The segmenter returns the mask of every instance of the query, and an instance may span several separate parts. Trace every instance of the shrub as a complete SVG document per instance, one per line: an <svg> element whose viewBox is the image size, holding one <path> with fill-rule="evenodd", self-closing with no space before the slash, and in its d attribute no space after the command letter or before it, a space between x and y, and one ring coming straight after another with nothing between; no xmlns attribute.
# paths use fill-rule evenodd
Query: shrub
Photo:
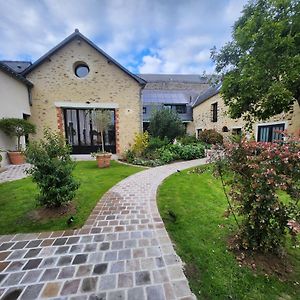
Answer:
<svg viewBox="0 0 300 300"><path fill-rule="evenodd" d="M75 164L71 159L70 154L70 147L66 145L64 137L58 133L53 133L48 130L44 131L44 139L38 142L34 142L29 145L25 151L27 160L32 166L27 172L32 175L33 181L37 183L39 190L39 194L37 198L38 203L47 207L58 207L74 198L76 190L78 189L79 185L73 178L72 174Z"/></svg>
<svg viewBox="0 0 300 300"><path fill-rule="evenodd" d="M199 143L199 141L196 137L195 135L191 135L187 134L182 137L178 139L178 142L182 144L182 145L195 144Z"/></svg>
<svg viewBox="0 0 300 300"><path fill-rule="evenodd" d="M160 109L162 110L158 110L153 113L150 119L149 127L148 127L150 135L154 137L160 137L158 138L163 139L167 138L170 141L174 139L179 136L182 136L185 132L185 128L182 122L177 113L171 110L167 109Z"/></svg>
<svg viewBox="0 0 300 300"><path fill-rule="evenodd" d="M200 132L199 136L199 140L205 143L210 144L223 144L223 138L222 134L218 133L216 130L212 129L207 129L209 130L205 130L201 132Z"/></svg>
<svg viewBox="0 0 300 300"><path fill-rule="evenodd" d="M242 223L239 230L238 235L239 246L244 249L278 252L284 244L286 230L292 230L289 226L289 221L300 222L300 216L299 207L297 204L300 198L300 140L289 138L286 142L272 143L265 143L252 141L248 141L244 139L237 143L232 143L225 146L225 158L218 160L216 164L219 174L227 170L232 178L228 183L230 187L230 195L235 207L234 211L238 213L242 218ZM278 194L279 189L285 191L291 198L284 202L280 201Z"/></svg>
<svg viewBox="0 0 300 300"><path fill-rule="evenodd" d="M161 139L158 137L154 137L150 136L148 145L147 150L150 151L155 150L161 148L166 145L169 144L169 140L167 138Z"/></svg>
<svg viewBox="0 0 300 300"><path fill-rule="evenodd" d="M158 159L150 160L152 159L147 159L135 158L133 162L134 164L139 165L151 167L154 167L163 165L165 163L162 160Z"/></svg>
<svg viewBox="0 0 300 300"><path fill-rule="evenodd" d="M180 158L184 160L189 160L194 159L201 158L205 157L205 151L204 146L200 145L183 145L180 152Z"/></svg>
<svg viewBox="0 0 300 300"><path fill-rule="evenodd" d="M144 154L145 151L148 146L149 140L149 135L147 131L143 132L145 133L140 133L136 134L134 141L134 143L132 147L132 150L135 156L140 157Z"/></svg>
<svg viewBox="0 0 300 300"><path fill-rule="evenodd" d="M133 163L133 162L135 158L134 152L130 149L128 149L125 153L125 160L129 163Z"/></svg>
<svg viewBox="0 0 300 300"><path fill-rule="evenodd" d="M174 160L175 155L168 149L161 149L160 154L160 158L164 163L168 163Z"/></svg>
<svg viewBox="0 0 300 300"><path fill-rule="evenodd" d="M35 125L32 124L26 120L22 119L14 118L2 118L0 121L0 129L4 131L3 132L9 136L16 137L17 137L17 151L21 151L21 143L20 141L22 136L35 133Z"/></svg>

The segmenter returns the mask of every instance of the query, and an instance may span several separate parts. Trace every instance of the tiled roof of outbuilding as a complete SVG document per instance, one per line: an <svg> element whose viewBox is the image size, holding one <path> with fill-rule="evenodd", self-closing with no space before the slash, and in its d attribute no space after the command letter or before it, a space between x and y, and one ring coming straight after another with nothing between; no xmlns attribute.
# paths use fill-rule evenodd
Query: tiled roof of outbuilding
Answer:
<svg viewBox="0 0 300 300"><path fill-rule="evenodd" d="M32 64L30 61L8 61L4 60L0 62L6 65L11 68L14 72L19 73L17 74L21 73L26 69Z"/></svg>
<svg viewBox="0 0 300 300"><path fill-rule="evenodd" d="M29 87L32 87L33 85L32 83L21 75L17 73L11 68L5 64L1 62L0 63L0 69L8 75L12 77L21 82Z"/></svg>
<svg viewBox="0 0 300 300"><path fill-rule="evenodd" d="M207 84L209 81L211 76L209 75L204 76L200 75L190 74L138 74L139 77L150 83L151 82L173 82L190 83Z"/></svg>
<svg viewBox="0 0 300 300"><path fill-rule="evenodd" d="M193 105L193 108L199 105L208 99L219 93L219 92L221 88L221 84L218 84L210 87L197 97Z"/></svg>

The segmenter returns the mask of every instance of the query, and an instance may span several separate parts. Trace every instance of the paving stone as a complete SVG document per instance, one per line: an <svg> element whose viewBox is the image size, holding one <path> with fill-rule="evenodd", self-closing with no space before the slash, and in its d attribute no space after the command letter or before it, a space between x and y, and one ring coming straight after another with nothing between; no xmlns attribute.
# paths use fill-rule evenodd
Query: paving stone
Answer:
<svg viewBox="0 0 300 300"><path fill-rule="evenodd" d="M76 294L77 291L80 283L80 280L76 279L74 280L69 280L65 282L61 291L61 295L65 295Z"/></svg>
<svg viewBox="0 0 300 300"><path fill-rule="evenodd" d="M38 281L39 278L43 271L44 270L31 270L30 272L29 270L23 278L21 282L21 284L33 283Z"/></svg>
<svg viewBox="0 0 300 300"><path fill-rule="evenodd" d="M23 249L25 247L28 242L29 241L19 241L21 242L17 242L11 249L12 250L19 249Z"/></svg>
<svg viewBox="0 0 300 300"><path fill-rule="evenodd" d="M13 244L14 246L14 242L9 242L5 243L2 243L0 246L0 251L8 250Z"/></svg>
<svg viewBox="0 0 300 300"><path fill-rule="evenodd" d="M86 277L90 275L92 271L93 267L93 265L80 265L77 271L76 276L77 277Z"/></svg>
<svg viewBox="0 0 300 300"><path fill-rule="evenodd" d="M133 285L133 273L122 273L118 275L118 288L125 288L132 287Z"/></svg>
<svg viewBox="0 0 300 300"><path fill-rule="evenodd" d="M110 252L106 252L104 257L104 261L112 261L117 259L117 251L108 251Z"/></svg>
<svg viewBox="0 0 300 300"><path fill-rule="evenodd" d="M145 300L145 297L143 289L144 288L138 287L130 289L127 291L128 299L132 300Z"/></svg>
<svg viewBox="0 0 300 300"><path fill-rule="evenodd" d="M46 284L41 295L46 298L54 297L58 296L60 288L62 283L60 282L51 282Z"/></svg>
<svg viewBox="0 0 300 300"><path fill-rule="evenodd" d="M120 260L124 260L131 259L131 249L126 249L118 251L118 259Z"/></svg>
<svg viewBox="0 0 300 300"><path fill-rule="evenodd" d="M104 250L102 251L107 250L108 250L110 246L110 243L108 242L104 242L100 244L100 250Z"/></svg>
<svg viewBox="0 0 300 300"><path fill-rule="evenodd" d="M36 269L40 264L42 260L43 259L32 259L30 260L29 260L25 266L24 265L23 270Z"/></svg>
<svg viewBox="0 0 300 300"><path fill-rule="evenodd" d="M58 261L57 266L63 266L70 265L72 261L73 257L74 256L61 256Z"/></svg>
<svg viewBox="0 0 300 300"><path fill-rule="evenodd" d="M114 289L116 286L116 275L103 275L105 276L101 276L100 280L100 284L99 286L101 290L105 290Z"/></svg>
<svg viewBox="0 0 300 300"><path fill-rule="evenodd" d="M134 249L132 250L133 256L133 258L141 258L145 257L145 249L143 248L137 248L139 249Z"/></svg>
<svg viewBox="0 0 300 300"><path fill-rule="evenodd" d="M88 300L89 299L87 295L81 295L79 296L74 296L69 299L71 300Z"/></svg>
<svg viewBox="0 0 300 300"><path fill-rule="evenodd" d="M14 286L18 285L25 274L25 272L19 272L17 273L13 273L9 275L3 283L2 286Z"/></svg>
<svg viewBox="0 0 300 300"><path fill-rule="evenodd" d="M22 300L27 300L38 299L38 297L43 287L43 284L37 284L33 285L27 286L24 292L21 297Z"/></svg>
<svg viewBox="0 0 300 300"><path fill-rule="evenodd" d="M71 246L60 246L62 247L58 247L55 253L55 255L65 254L69 251L70 247Z"/></svg>
<svg viewBox="0 0 300 300"><path fill-rule="evenodd" d="M89 254L88 262L90 263L94 263L95 264L100 263L103 259L103 252L97 252Z"/></svg>
<svg viewBox="0 0 300 300"><path fill-rule="evenodd" d="M125 264L124 261L119 261L111 263L110 273L119 273L124 272L125 268Z"/></svg>
<svg viewBox="0 0 300 300"><path fill-rule="evenodd" d="M86 244L91 242L93 238L92 236L83 236L82 238L81 236L80 243L82 243Z"/></svg>
<svg viewBox="0 0 300 300"><path fill-rule="evenodd" d="M9 272L18 271L22 269L26 262L27 261L15 261L11 262L9 266L6 268L6 272Z"/></svg>
<svg viewBox="0 0 300 300"><path fill-rule="evenodd" d="M176 296L178 297L182 297L187 296L191 294L190 289L186 280L182 280L180 281L176 281L172 282L172 283L174 290Z"/></svg>
<svg viewBox="0 0 300 300"><path fill-rule="evenodd" d="M88 299L89 300L107 300L106 293L101 292L96 294L91 294ZM130 300L129 298L128 300Z"/></svg>
<svg viewBox="0 0 300 300"><path fill-rule="evenodd" d="M30 241L26 246L26 248L35 248L39 246L41 244L42 240L32 240L34 241Z"/></svg>
<svg viewBox="0 0 300 300"><path fill-rule="evenodd" d="M135 239L131 240L126 240L125 243L125 248L132 248L137 247L137 240L133 240Z"/></svg>
<svg viewBox="0 0 300 300"><path fill-rule="evenodd" d="M40 254L41 248L36 248L38 249L30 249L26 254L24 257L25 258L32 258L38 256L39 252Z"/></svg>
<svg viewBox="0 0 300 300"><path fill-rule="evenodd" d="M100 242L104 241L105 235L103 234L98 234L100 235L95 235L93 239L94 242Z"/></svg>
<svg viewBox="0 0 300 300"><path fill-rule="evenodd" d="M59 268L54 268L50 269L46 269L41 277L40 281L46 281L55 280L60 270Z"/></svg>
<svg viewBox="0 0 300 300"><path fill-rule="evenodd" d="M125 291L123 290L119 290L121 291L112 291L108 293L108 297L107 300L125 300Z"/></svg>
<svg viewBox="0 0 300 300"><path fill-rule="evenodd" d="M13 252L9 251L4 251L6 252L0 252L0 261L4 261L8 256L11 256L9 255Z"/></svg>
<svg viewBox="0 0 300 300"><path fill-rule="evenodd" d="M140 261L137 259L133 260L127 260L126 263L126 272L139 271L141 270Z"/></svg>
<svg viewBox="0 0 300 300"><path fill-rule="evenodd" d="M76 258L74 258L72 263L73 265L78 264L82 264L86 262L87 260L87 254L79 254L74 257Z"/></svg>
<svg viewBox="0 0 300 300"><path fill-rule="evenodd" d="M73 275L75 271L75 267L71 266L70 267L66 267L62 268L58 276L58 279L66 278L70 278L74 276Z"/></svg>
<svg viewBox="0 0 300 300"><path fill-rule="evenodd" d="M95 291L98 278L94 277L90 277L88 278L84 278L82 282L81 289L82 292L91 292Z"/></svg>
<svg viewBox="0 0 300 300"><path fill-rule="evenodd" d="M124 242L122 241L112 241L111 245L111 249L114 250L118 250L123 248L123 246Z"/></svg>
<svg viewBox="0 0 300 300"><path fill-rule="evenodd" d="M148 271L139 271L141 272L136 272L135 275L135 281L136 285L144 285L149 284L151 283L150 274Z"/></svg>
<svg viewBox="0 0 300 300"><path fill-rule="evenodd" d="M80 244L78 245L73 245L70 250L70 253L78 253L82 252L84 245Z"/></svg>
<svg viewBox="0 0 300 300"><path fill-rule="evenodd" d="M6 269L9 264L9 262L0 262L0 272L1 272Z"/></svg>
<svg viewBox="0 0 300 300"><path fill-rule="evenodd" d="M8 274L0 274L0 285L1 283L7 275Z"/></svg>
<svg viewBox="0 0 300 300"><path fill-rule="evenodd" d="M86 244L85 249L84 247L84 252L92 252L96 251L97 247L97 244L96 243L92 243L90 244Z"/></svg>
<svg viewBox="0 0 300 300"><path fill-rule="evenodd" d="M63 245L67 242L67 238L57 238L53 244L53 246L59 246Z"/></svg>
<svg viewBox="0 0 300 300"><path fill-rule="evenodd" d="M8 260L11 260L22 259L22 258L25 254L27 252L27 248L26 250L22 249L20 250L16 250L11 253L8 258Z"/></svg>
<svg viewBox="0 0 300 300"><path fill-rule="evenodd" d="M146 249L147 251L147 257L156 257L161 256L161 252L159 248L157 247L150 247Z"/></svg>
<svg viewBox="0 0 300 300"><path fill-rule="evenodd" d="M162 287L163 286L148 286L150 287L146 287L147 300L165 300L164 291Z"/></svg>
<svg viewBox="0 0 300 300"><path fill-rule="evenodd" d="M165 269L161 269L159 270L155 270L153 271L153 275L154 283L159 283L168 282L169 280L168 274L167 273Z"/></svg>
<svg viewBox="0 0 300 300"><path fill-rule="evenodd" d="M154 258L145 258L141 259L141 269L144 270L152 270L156 268L156 266Z"/></svg>
<svg viewBox="0 0 300 300"><path fill-rule="evenodd" d="M42 264L41 262L40 268L47 268L55 266L58 258L56 257L51 257L43 259Z"/></svg>
<svg viewBox="0 0 300 300"><path fill-rule="evenodd" d="M105 263L101 263L103 264L98 264L94 266L93 273L94 274L100 275L106 273L108 265Z"/></svg>
<svg viewBox="0 0 300 300"><path fill-rule="evenodd" d="M72 244L76 244L79 240L79 237L73 237L73 236L69 238L68 239L66 243L68 245Z"/></svg>

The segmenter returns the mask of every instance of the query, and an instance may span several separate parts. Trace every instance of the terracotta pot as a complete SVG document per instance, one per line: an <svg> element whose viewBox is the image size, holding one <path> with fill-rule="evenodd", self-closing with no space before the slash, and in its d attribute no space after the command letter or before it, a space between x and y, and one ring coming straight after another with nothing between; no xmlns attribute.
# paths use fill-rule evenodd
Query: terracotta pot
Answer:
<svg viewBox="0 0 300 300"><path fill-rule="evenodd" d="M110 162L112 154L110 153L105 153L101 154L96 154L96 158L97 162L99 168L105 168L110 167Z"/></svg>
<svg viewBox="0 0 300 300"><path fill-rule="evenodd" d="M11 164L16 165L24 164L25 162L25 157L23 153L22 155L22 152L15 151L13 152L8 152L8 156L10 160Z"/></svg>

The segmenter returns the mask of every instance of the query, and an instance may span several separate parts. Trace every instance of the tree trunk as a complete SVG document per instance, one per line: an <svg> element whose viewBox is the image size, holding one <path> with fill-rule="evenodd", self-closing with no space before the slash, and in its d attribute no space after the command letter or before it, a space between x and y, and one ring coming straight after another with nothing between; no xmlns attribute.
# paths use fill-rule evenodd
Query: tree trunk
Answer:
<svg viewBox="0 0 300 300"><path fill-rule="evenodd" d="M17 151L18 151L22 150L20 149L21 147L20 142L20 138L22 137L18 136L17 137Z"/></svg>
<svg viewBox="0 0 300 300"><path fill-rule="evenodd" d="M101 131L101 140L102 152L104 153L105 152L104 147L104 140L103 131Z"/></svg>

